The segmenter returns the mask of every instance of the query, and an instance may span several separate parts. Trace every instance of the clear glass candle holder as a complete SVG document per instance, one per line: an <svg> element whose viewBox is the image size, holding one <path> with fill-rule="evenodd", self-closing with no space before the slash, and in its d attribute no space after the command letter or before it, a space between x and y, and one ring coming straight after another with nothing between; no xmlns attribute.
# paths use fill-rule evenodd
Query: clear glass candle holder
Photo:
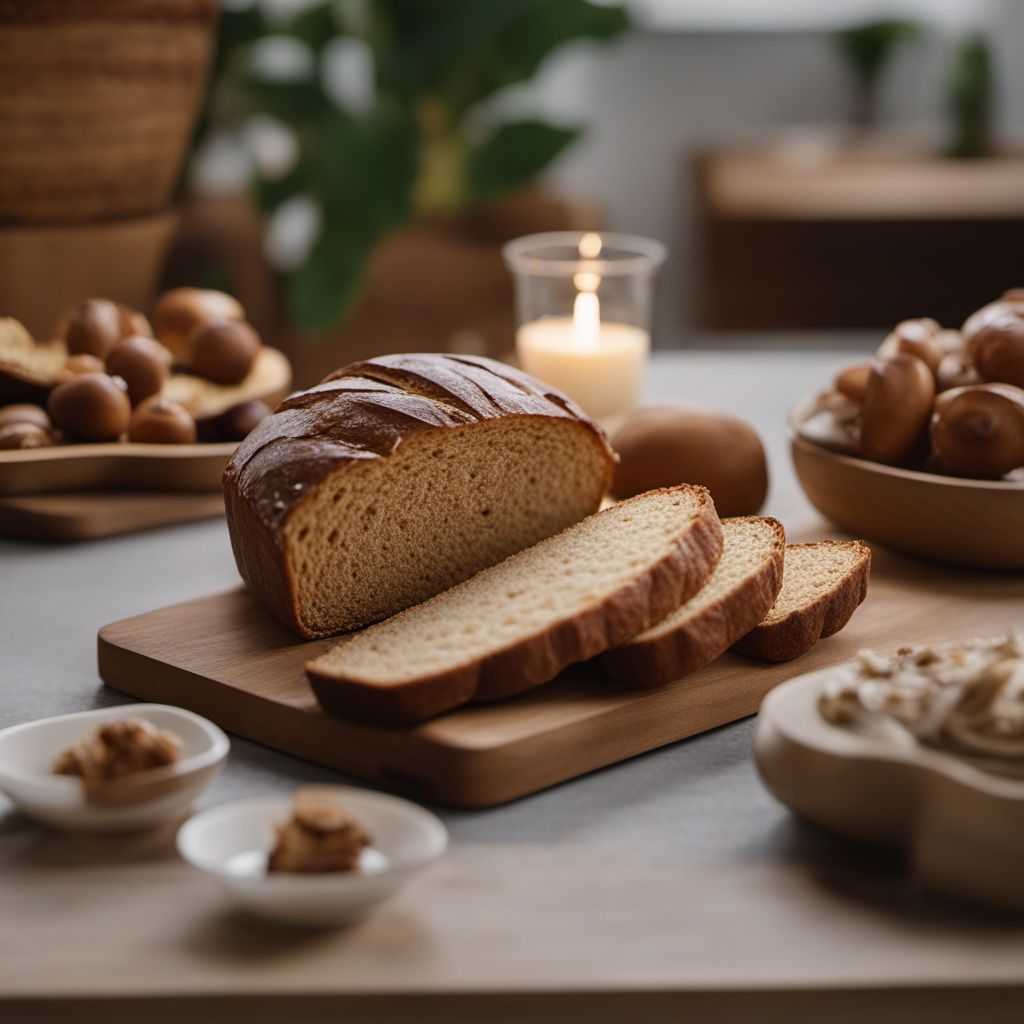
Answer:
<svg viewBox="0 0 1024 1024"><path fill-rule="evenodd" d="M607 417L630 410L639 399L649 358L653 278L667 254L664 246L655 240L615 233L581 232L552 232L525 236L507 243L502 251L514 278L517 309L516 349L521 368L567 394L593 417Z"/></svg>

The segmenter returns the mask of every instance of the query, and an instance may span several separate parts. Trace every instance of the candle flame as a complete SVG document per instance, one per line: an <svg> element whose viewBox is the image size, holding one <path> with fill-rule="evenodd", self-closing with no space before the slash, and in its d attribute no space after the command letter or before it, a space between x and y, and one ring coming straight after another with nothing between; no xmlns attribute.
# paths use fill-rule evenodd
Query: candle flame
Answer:
<svg viewBox="0 0 1024 1024"><path fill-rule="evenodd" d="M586 259L595 259L600 253L603 245L601 237L597 233L589 232L583 235L578 244L578 249L580 257Z"/></svg>
<svg viewBox="0 0 1024 1024"><path fill-rule="evenodd" d="M600 304L597 292L601 282L600 274L582 270L573 275L573 283L577 290L573 310L573 336L579 346L588 349L598 349L600 336ZM602 247L601 237L592 231L582 236L578 244L580 259L594 259L600 254Z"/></svg>
<svg viewBox="0 0 1024 1024"><path fill-rule="evenodd" d="M600 306L599 299L596 293L591 291L579 291L575 297L573 311L573 335L576 342L580 347L591 349L598 349L600 333Z"/></svg>

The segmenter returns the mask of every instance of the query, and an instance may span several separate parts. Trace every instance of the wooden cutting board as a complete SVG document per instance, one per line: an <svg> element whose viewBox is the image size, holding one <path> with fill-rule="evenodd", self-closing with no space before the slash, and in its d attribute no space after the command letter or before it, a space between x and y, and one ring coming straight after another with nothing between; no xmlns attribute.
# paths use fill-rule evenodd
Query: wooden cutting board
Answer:
<svg viewBox="0 0 1024 1024"><path fill-rule="evenodd" d="M0 536L47 541L81 541L121 535L151 528L182 524L216 517L223 514L223 499L220 490L206 494L177 493L160 494L117 492L0 496Z"/></svg>
<svg viewBox="0 0 1024 1024"><path fill-rule="evenodd" d="M333 640L301 642L240 589L194 600L108 625L99 634L99 674L108 685L140 699L175 704L207 716L226 730L424 801L466 807L482 807L501 803L754 713L767 690L793 676L843 660L867 645L882 648L1000 632L1024 624L1024 575L968 572L913 561L876 550L869 596L848 627L795 662L766 666L729 654L684 680L652 691L629 690L609 681L591 663L576 667L543 688L507 701L464 708L411 728L385 728L328 716L320 712L304 677L303 663L329 647Z"/></svg>

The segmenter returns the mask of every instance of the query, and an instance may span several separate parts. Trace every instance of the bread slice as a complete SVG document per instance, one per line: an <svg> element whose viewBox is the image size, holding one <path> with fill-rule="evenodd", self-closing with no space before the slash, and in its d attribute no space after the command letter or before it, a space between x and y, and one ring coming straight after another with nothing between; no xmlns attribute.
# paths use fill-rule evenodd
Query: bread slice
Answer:
<svg viewBox="0 0 1024 1024"><path fill-rule="evenodd" d="M541 382L497 361L475 357L417 353L380 357L344 368L316 387L291 395L242 442L226 466L223 481L228 529L240 574L253 593L282 621L304 637L324 636L365 627L439 593L595 512L609 485L615 457L599 427L568 399Z"/></svg>
<svg viewBox="0 0 1024 1024"><path fill-rule="evenodd" d="M843 628L866 596L871 562L870 547L859 541L823 541L786 546L783 585L773 606L763 621L732 647L738 652L764 661L779 662L791 660L808 651L818 640L832 635Z"/></svg>
<svg viewBox="0 0 1024 1024"><path fill-rule="evenodd" d="M705 667L766 617L782 587L785 532L781 523L772 517L750 517L723 519L723 549L719 561L705 584L693 597L654 626L601 657L602 667L616 679L637 686L663 685Z"/></svg>
<svg viewBox="0 0 1024 1024"><path fill-rule="evenodd" d="M699 590L715 566L721 551L722 530L709 493L703 488L685 485L643 494L598 513L480 573L460 585L345 640L305 666L318 700L328 712L388 722L409 722L424 719L472 700L490 700L514 695L552 679L562 668L618 645L659 620Z"/></svg>

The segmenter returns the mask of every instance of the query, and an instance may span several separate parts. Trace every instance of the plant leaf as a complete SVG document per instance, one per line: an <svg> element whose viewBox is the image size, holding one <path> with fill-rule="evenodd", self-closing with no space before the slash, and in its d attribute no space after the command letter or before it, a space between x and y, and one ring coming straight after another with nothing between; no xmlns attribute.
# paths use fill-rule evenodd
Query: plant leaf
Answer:
<svg viewBox="0 0 1024 1024"><path fill-rule="evenodd" d="M412 121L397 110L386 110L358 119L352 119L332 108L321 119L318 126L317 144L312 168L316 193L321 199L328 213L335 211L355 221L385 227L403 222L409 214L411 192L416 172L417 135Z"/></svg>
<svg viewBox="0 0 1024 1024"><path fill-rule="evenodd" d="M318 123L314 148L305 164L273 193L278 202L290 187L310 192L322 206L322 230L303 265L289 275L287 293L290 311L299 324L312 329L324 329L336 323L358 293L365 267L378 240L389 229L406 221L416 169L416 133L410 120L397 110L387 108L366 118L352 119L333 108L325 112Z"/></svg>
<svg viewBox="0 0 1024 1024"><path fill-rule="evenodd" d="M552 161L580 135L580 129L555 126L536 121L523 121L507 124L497 129L471 156L468 176L472 201L479 201L495 198L524 184Z"/></svg>
<svg viewBox="0 0 1024 1024"><path fill-rule="evenodd" d="M323 331L335 324L358 293L369 257L379 237L379 232L362 230L356 225L347 225L336 221L329 230L324 230L303 264L289 275L286 287L287 302L293 319L307 329Z"/></svg>
<svg viewBox="0 0 1024 1024"><path fill-rule="evenodd" d="M531 77L546 56L566 42L580 38L610 39L629 26L624 7L600 5L582 0L379 0L381 30L378 41L382 87L406 96L416 92L440 96L459 113L500 88Z"/></svg>
<svg viewBox="0 0 1024 1024"><path fill-rule="evenodd" d="M305 9L286 22L282 28L284 33L303 42L315 53L319 55L331 40L342 34L337 17L334 3L329 1L321 2Z"/></svg>

